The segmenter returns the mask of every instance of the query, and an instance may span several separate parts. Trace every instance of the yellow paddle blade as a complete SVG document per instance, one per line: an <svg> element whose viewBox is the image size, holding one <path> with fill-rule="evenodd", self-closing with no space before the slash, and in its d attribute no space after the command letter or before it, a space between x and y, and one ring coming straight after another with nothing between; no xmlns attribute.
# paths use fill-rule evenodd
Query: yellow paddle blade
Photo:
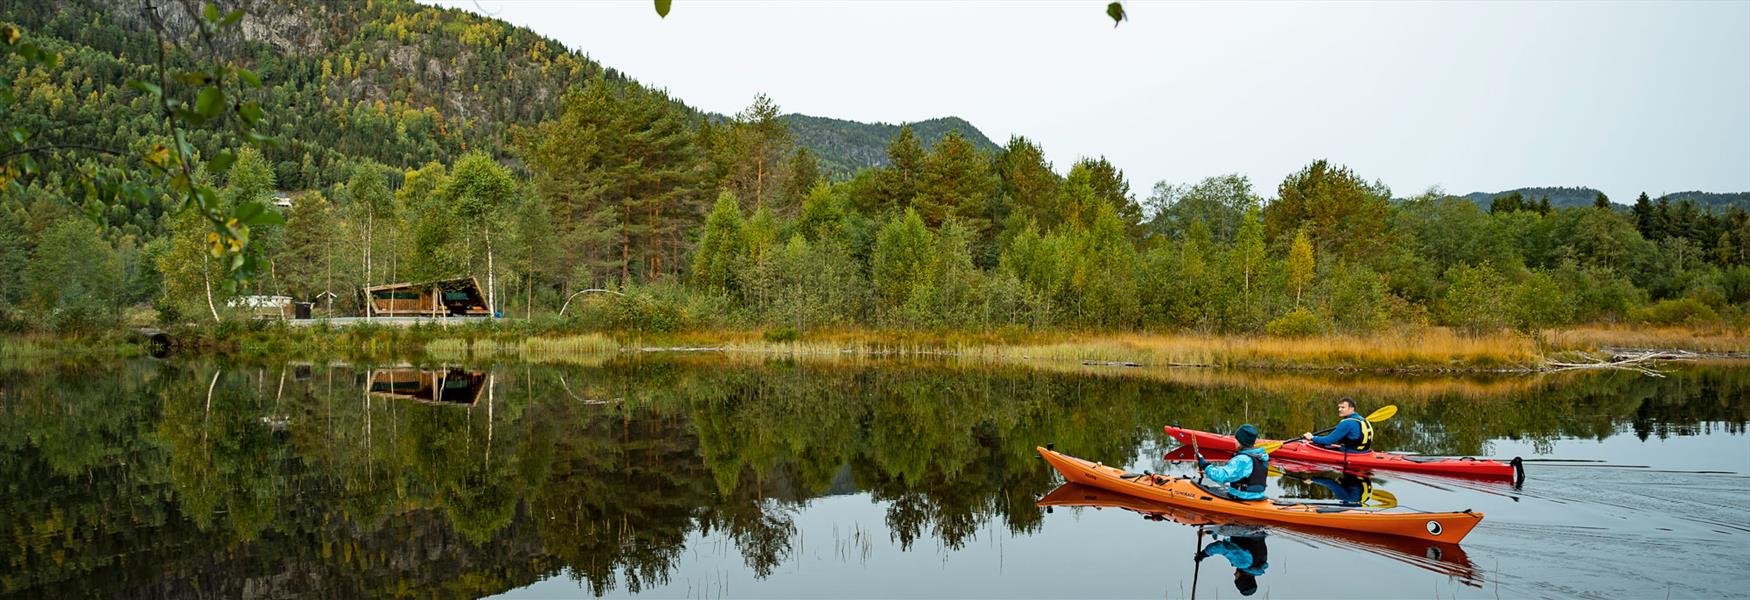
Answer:
<svg viewBox="0 0 1750 600"><path fill-rule="evenodd" d="M1284 474L1280 469L1273 465L1270 465L1267 470L1267 475L1275 477L1282 477Z"/></svg>
<svg viewBox="0 0 1750 600"><path fill-rule="evenodd" d="M1381 422L1390 419L1399 411L1395 405L1387 405L1375 411L1366 417L1367 421L1375 423Z"/></svg>
<svg viewBox="0 0 1750 600"><path fill-rule="evenodd" d="M1374 488L1371 492L1371 499L1378 502L1381 508L1391 508L1398 506L1398 500L1395 495L1387 491Z"/></svg>
<svg viewBox="0 0 1750 600"><path fill-rule="evenodd" d="M1284 441L1268 441L1258 445L1258 447L1267 454L1274 452L1284 445Z"/></svg>

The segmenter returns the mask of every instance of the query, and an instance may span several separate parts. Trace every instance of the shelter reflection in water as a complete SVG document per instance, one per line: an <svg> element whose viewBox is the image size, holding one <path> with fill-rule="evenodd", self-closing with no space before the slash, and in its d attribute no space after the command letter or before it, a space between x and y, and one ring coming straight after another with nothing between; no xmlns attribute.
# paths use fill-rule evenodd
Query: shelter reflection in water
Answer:
<svg viewBox="0 0 1750 600"><path fill-rule="evenodd" d="M368 388L370 393L378 397L408 399L440 405L472 405L478 402L487 380L487 374L478 370L468 370L456 367L446 367L435 369L424 369L409 367L373 369L370 374Z"/></svg>

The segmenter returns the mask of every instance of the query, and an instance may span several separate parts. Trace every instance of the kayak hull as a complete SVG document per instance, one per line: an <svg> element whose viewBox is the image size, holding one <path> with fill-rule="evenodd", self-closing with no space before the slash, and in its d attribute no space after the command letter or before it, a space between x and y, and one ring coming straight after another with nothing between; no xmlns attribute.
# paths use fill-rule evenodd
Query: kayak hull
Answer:
<svg viewBox="0 0 1750 600"><path fill-rule="evenodd" d="M1073 507L1113 508L1132 511L1152 520L1166 520L1193 527L1226 525L1259 528L1286 535L1314 538L1341 546L1377 554L1441 574L1457 577L1470 587L1480 587L1482 578L1460 545L1395 536L1328 528L1265 522L1184 508L1072 482L1063 484L1038 500L1035 505L1042 507Z"/></svg>
<svg viewBox="0 0 1750 600"><path fill-rule="evenodd" d="M1274 457L1304 462L1339 465L1349 469L1378 469L1425 473L1459 477L1511 481L1522 474L1515 462L1502 462L1488 459L1415 457L1382 452L1360 453L1348 453L1299 442L1286 443L1270 454ZM1200 449L1231 452L1239 450L1237 442L1230 436L1171 426L1165 426L1164 431L1182 444ZM1260 446L1273 440L1257 440Z"/></svg>
<svg viewBox="0 0 1750 600"><path fill-rule="evenodd" d="M1429 513L1311 504L1280 504L1271 500L1239 501L1216 497L1187 478L1158 475L1134 475L1117 468L1101 465L1041 447L1037 452L1068 481L1170 505L1251 520L1398 536L1455 544L1459 543L1484 517L1480 512Z"/></svg>

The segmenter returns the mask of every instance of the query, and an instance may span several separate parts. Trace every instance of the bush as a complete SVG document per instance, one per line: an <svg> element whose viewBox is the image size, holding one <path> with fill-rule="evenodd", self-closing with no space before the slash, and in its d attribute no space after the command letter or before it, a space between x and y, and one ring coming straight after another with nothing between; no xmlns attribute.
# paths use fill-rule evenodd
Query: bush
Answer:
<svg viewBox="0 0 1750 600"><path fill-rule="evenodd" d="M1473 334L1499 330L1507 326L1511 315L1508 294L1508 281L1488 263L1477 265L1457 265L1445 272L1448 285L1439 307L1439 316L1444 323Z"/></svg>
<svg viewBox="0 0 1750 600"><path fill-rule="evenodd" d="M608 315L610 327L617 330L657 333L669 333L682 329L685 321L684 314L680 307L672 302L660 300L646 291L638 290L618 298L612 304Z"/></svg>
<svg viewBox="0 0 1750 600"><path fill-rule="evenodd" d="M794 328L785 326L764 331L763 338L769 342L791 342L800 338L800 332Z"/></svg>
<svg viewBox="0 0 1750 600"><path fill-rule="evenodd" d="M1285 314L1268 322L1265 328L1269 335L1283 337L1305 337L1319 333L1324 327L1322 320L1313 312L1303 307L1298 307Z"/></svg>
<svg viewBox="0 0 1750 600"><path fill-rule="evenodd" d="M1697 325L1718 323L1720 319L1719 314L1700 300L1693 298L1664 299L1647 306L1631 311L1631 320L1642 323L1657 325Z"/></svg>

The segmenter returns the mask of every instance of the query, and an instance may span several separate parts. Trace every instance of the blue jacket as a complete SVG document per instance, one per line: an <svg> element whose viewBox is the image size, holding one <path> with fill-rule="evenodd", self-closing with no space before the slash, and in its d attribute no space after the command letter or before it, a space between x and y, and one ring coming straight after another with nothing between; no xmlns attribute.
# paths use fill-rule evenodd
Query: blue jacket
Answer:
<svg viewBox="0 0 1750 600"><path fill-rule="evenodd" d="M1252 553L1234 542L1229 540L1219 540L1206 546L1203 552L1205 556L1223 556L1233 568L1249 573L1255 576L1262 575L1269 565L1263 562L1254 564L1255 560Z"/></svg>
<svg viewBox="0 0 1750 600"><path fill-rule="evenodd" d="M1255 465L1269 459L1263 458L1254 461L1254 456L1265 457L1261 449L1252 447L1238 453L1230 460L1223 464L1208 466L1204 472L1207 477L1219 483L1230 484L1244 480L1251 474ZM1261 499L1265 497L1263 492L1247 492L1229 486L1229 493L1236 498L1251 500Z"/></svg>
<svg viewBox="0 0 1750 600"><path fill-rule="evenodd" d="M1362 434L1359 415L1342 419L1330 434L1322 436L1314 436L1311 441L1314 444L1326 447L1332 447L1344 440L1349 439L1361 440ZM1366 453L1371 451L1358 451L1357 453ZM1340 450L1349 451L1347 449Z"/></svg>

